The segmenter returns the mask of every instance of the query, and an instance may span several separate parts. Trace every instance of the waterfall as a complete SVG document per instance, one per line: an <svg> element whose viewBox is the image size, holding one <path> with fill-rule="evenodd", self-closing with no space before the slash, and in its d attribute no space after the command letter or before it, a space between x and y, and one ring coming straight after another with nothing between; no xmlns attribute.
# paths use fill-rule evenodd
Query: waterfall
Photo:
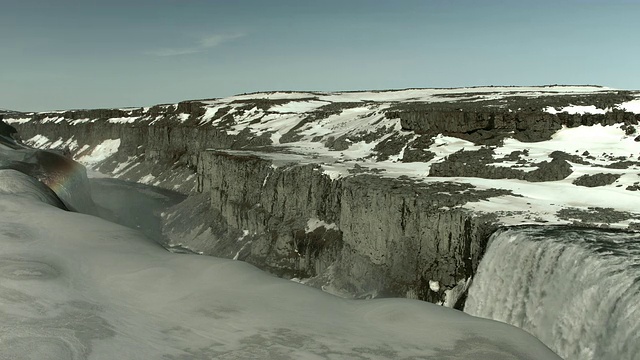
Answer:
<svg viewBox="0 0 640 360"><path fill-rule="evenodd" d="M528 331L565 359L587 360L592 359L640 359L640 234L603 230L551 227L547 228L514 228L499 231L492 236L489 246L471 286L465 308L467 313L508 323Z"/></svg>

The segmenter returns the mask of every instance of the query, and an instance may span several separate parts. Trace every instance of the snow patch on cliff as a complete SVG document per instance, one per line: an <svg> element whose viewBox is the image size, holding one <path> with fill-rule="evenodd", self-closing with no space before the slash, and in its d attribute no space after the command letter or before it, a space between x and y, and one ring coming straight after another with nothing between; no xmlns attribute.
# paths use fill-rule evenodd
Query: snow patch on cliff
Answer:
<svg viewBox="0 0 640 360"><path fill-rule="evenodd" d="M325 227L323 228L328 229L338 230L337 224L333 223L327 223L324 221L316 218L312 218L307 221L307 223L305 229L305 233L310 233L317 229L321 227Z"/></svg>
<svg viewBox="0 0 640 360"><path fill-rule="evenodd" d="M329 102L323 101L314 101L294 101L283 104L270 107L269 111L273 112L284 113L304 113L312 111L317 109L322 106L329 104Z"/></svg>
<svg viewBox="0 0 640 360"><path fill-rule="evenodd" d="M36 148L42 148L44 147L51 142L46 136L38 134L29 139L25 140L25 143Z"/></svg>
<svg viewBox="0 0 640 360"><path fill-rule="evenodd" d="M622 103L616 106L618 109L637 114L640 114L640 99L635 99L630 101Z"/></svg>
<svg viewBox="0 0 640 360"><path fill-rule="evenodd" d="M544 111L551 114L566 113L574 115L575 114L604 114L607 112L611 111L611 108L604 109L600 109L593 105L586 106L574 105L570 105L565 107L564 107L559 110L553 107L545 107Z"/></svg>
<svg viewBox="0 0 640 360"><path fill-rule="evenodd" d="M121 117L119 118L111 118L107 121L110 123L119 124L128 124L133 123L140 118L136 117Z"/></svg>
<svg viewBox="0 0 640 360"><path fill-rule="evenodd" d="M93 148L90 154L83 155L76 160L88 167L93 167L97 165L111 156L115 154L118 150L121 142L120 139L107 139Z"/></svg>

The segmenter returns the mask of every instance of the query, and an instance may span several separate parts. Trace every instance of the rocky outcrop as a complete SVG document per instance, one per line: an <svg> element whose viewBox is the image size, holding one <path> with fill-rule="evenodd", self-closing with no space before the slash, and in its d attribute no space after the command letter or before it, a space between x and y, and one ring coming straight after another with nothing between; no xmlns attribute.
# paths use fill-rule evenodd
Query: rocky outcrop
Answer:
<svg viewBox="0 0 640 360"><path fill-rule="evenodd" d="M490 216L480 216L457 207L463 203L508 193L500 190L476 190L472 187L453 183L421 184L407 180L383 178L367 174L333 180L317 165L292 164L276 167L271 161L257 156L208 150L200 155L198 166L198 190L210 196L208 205L204 205L212 216L199 227L211 229L206 248L198 247L204 253L239 258L283 276L300 278L334 292L362 297L371 296L406 296L437 302L444 301L446 291L473 275L490 234L495 227ZM181 216L195 205L187 203L174 209L169 217ZM201 241L198 233L188 240L181 236L182 245ZM429 281L439 283L441 288L434 290Z"/></svg>
<svg viewBox="0 0 640 360"><path fill-rule="evenodd" d="M415 105L407 109L400 108L387 114L399 118L403 129L422 134L446 134L459 137L476 143L491 145L496 144L508 135L525 142L541 141L550 139L552 134L564 126L573 127L584 125L589 126L597 124L603 125L624 124L637 124L640 120L640 115L621 111L612 111L605 114L570 114L564 113L552 114L541 111L519 111L476 109L471 110L451 109L440 109L430 105L420 107Z"/></svg>
<svg viewBox="0 0 640 360"><path fill-rule="evenodd" d="M3 117L4 116L0 115L0 135L3 136L12 138L16 133L17 135L17 130L12 126L8 124L7 124L3 121Z"/></svg>
<svg viewBox="0 0 640 360"><path fill-rule="evenodd" d="M608 185L613 184L616 180L620 178L621 174L599 173L598 174L588 175L584 175L579 177L572 183L579 186L591 187L595 187Z"/></svg>
<svg viewBox="0 0 640 360"><path fill-rule="evenodd" d="M429 176L440 177L475 177L489 179L516 179L534 182L555 181L564 179L569 176L572 172L571 166L563 156L559 156L557 152L551 154L551 161L545 161L531 165L537 167L532 171L526 171L516 168L490 165L500 160L493 158L493 151L489 148L483 148L479 150L470 151L461 150L445 158L442 162L433 164L430 169ZM519 154L514 152L506 158L512 161L519 161ZM528 163L523 162L523 165Z"/></svg>

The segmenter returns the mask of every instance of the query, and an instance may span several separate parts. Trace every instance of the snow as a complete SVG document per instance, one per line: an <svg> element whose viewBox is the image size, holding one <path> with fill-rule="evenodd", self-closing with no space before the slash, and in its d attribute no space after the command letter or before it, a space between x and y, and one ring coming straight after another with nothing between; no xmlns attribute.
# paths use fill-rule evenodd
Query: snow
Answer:
<svg viewBox="0 0 640 360"><path fill-rule="evenodd" d="M64 142L62 138L59 138L59 139L49 145L50 148L55 149L59 148Z"/></svg>
<svg viewBox="0 0 640 360"><path fill-rule="evenodd" d="M118 118L112 118L108 119L109 124L110 123L121 124L127 124L132 123L139 119L138 117L122 117Z"/></svg>
<svg viewBox="0 0 640 360"><path fill-rule="evenodd" d="M23 124L27 123L31 121L31 118L6 118L8 119L4 119L3 121L8 124Z"/></svg>
<svg viewBox="0 0 640 360"><path fill-rule="evenodd" d="M559 110L553 107L546 107L544 111L551 114L565 113L572 114L604 114L613 111L613 109L621 110L637 114L640 114L640 99L635 99L630 101L621 103L616 105L612 108L600 109L593 105L571 105L564 107Z"/></svg>
<svg viewBox="0 0 640 360"><path fill-rule="evenodd" d="M434 139L434 144L428 150L435 153L437 158L443 158L461 150L472 151L479 150L482 146L478 146L471 142L457 138L438 134Z"/></svg>
<svg viewBox="0 0 640 360"><path fill-rule="evenodd" d="M542 86L534 87L496 86L480 87L444 88L436 89L432 88L379 91L330 92L279 92L255 93L230 97L222 100L228 102L241 100L262 99L276 100L287 99L293 100L314 97L320 101L341 102L386 101L390 102L401 101L405 102L416 101L425 101L434 102L451 100L443 95L469 94L486 98L497 99L516 93L520 96L534 96L564 94L586 94L611 90L610 88L593 86Z"/></svg>
<svg viewBox="0 0 640 360"><path fill-rule="evenodd" d="M33 137L24 141L26 143L36 148L41 148L45 146L46 144L50 143L50 141L46 136L38 134Z"/></svg>
<svg viewBox="0 0 640 360"><path fill-rule="evenodd" d="M88 167L93 167L97 165L111 156L115 154L118 150L120 146L120 139L108 139L94 147L90 154L85 154L76 160Z"/></svg>
<svg viewBox="0 0 640 360"><path fill-rule="evenodd" d="M0 229L0 276L3 280L0 289L0 357L9 359L29 357L55 359L86 358L91 360L120 358L133 359L208 359L212 358L311 359L365 358L372 359L437 358L460 359L559 359L533 337L513 327L423 302L404 299L386 299L363 301L341 299L306 286L271 276L243 262L201 256L169 253L137 232L91 216L63 211L32 198L11 194L0 194L0 206L3 210Z"/></svg>
<svg viewBox="0 0 640 360"><path fill-rule="evenodd" d="M593 105L585 106L574 105L570 105L557 110L552 107L548 107L543 110L546 112L552 114L562 113L575 114L604 114L612 110L610 108L606 109L600 109Z"/></svg>
<svg viewBox="0 0 640 360"><path fill-rule="evenodd" d="M128 156L127 160L118 164L113 171L113 173L115 176L124 174L125 173L133 167L139 163L135 162L140 159L140 155L136 155L134 156Z"/></svg>
<svg viewBox="0 0 640 360"><path fill-rule="evenodd" d="M597 125L570 128L564 127L555 133L551 140L525 143L512 138L505 139L503 146L495 148L494 152L498 155L503 156L515 151L527 149L530 154L524 157L531 161L544 161L549 160L548 155L557 150L572 154L581 154L586 151L596 158L596 162L607 164L611 162L610 157L624 156L628 157L640 153L640 142L634 141L634 136L625 135L620 124L608 126Z"/></svg>
<svg viewBox="0 0 640 360"><path fill-rule="evenodd" d="M178 120L182 123L189 119L190 115L185 113L182 113L178 115Z"/></svg>
<svg viewBox="0 0 640 360"><path fill-rule="evenodd" d="M206 108L205 112L200 122L201 125L210 122L215 115L216 115L218 111L226 106L226 105L227 104L219 106L211 107Z"/></svg>
<svg viewBox="0 0 640 360"><path fill-rule="evenodd" d="M312 218L307 221L307 226L306 224L305 231L306 233L310 233L317 229L318 228L323 227L326 229L330 229L337 230L338 228L336 224L334 223L327 223L324 221L316 218Z"/></svg>
<svg viewBox="0 0 640 360"><path fill-rule="evenodd" d="M507 195L465 204L464 208L482 212L497 214L502 223L506 225L515 225L529 223L535 223L537 219L547 222L559 224L571 222L558 219L556 212L564 208L572 207L585 210L591 207L609 208L613 207L617 210L630 212L632 217L637 217L638 207L638 194L624 189L624 187L606 186L591 188L580 187L571 183L571 178L560 181L540 183L532 183L521 180L495 180L475 178L446 179L472 184L479 189L501 188L513 191L516 196ZM623 224L612 222L610 226L624 228Z"/></svg>
<svg viewBox="0 0 640 360"><path fill-rule="evenodd" d="M309 112L315 110L320 107L325 105L330 104L330 102L322 101L292 101L285 104L273 106L268 110L272 112L285 113L302 113Z"/></svg>
<svg viewBox="0 0 640 360"><path fill-rule="evenodd" d="M151 174L148 174L141 178L140 178L139 182L143 184L149 184L153 181L155 180L155 176Z"/></svg>
<svg viewBox="0 0 640 360"><path fill-rule="evenodd" d="M628 102L620 103L622 104L617 105L617 108L625 111L630 112L637 114L640 114L640 99L635 99Z"/></svg>

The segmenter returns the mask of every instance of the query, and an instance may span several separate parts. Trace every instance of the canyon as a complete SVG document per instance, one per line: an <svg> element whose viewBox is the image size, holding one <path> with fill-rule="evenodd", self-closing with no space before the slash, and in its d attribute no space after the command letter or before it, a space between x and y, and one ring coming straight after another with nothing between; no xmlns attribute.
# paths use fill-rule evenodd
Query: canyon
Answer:
<svg viewBox="0 0 640 360"><path fill-rule="evenodd" d="M4 113L4 121L17 129L20 139L31 146L58 150L97 171L119 178L163 188L189 196L185 200L162 213L163 239L158 239L166 248L245 261L274 274L313 286L337 295L354 298L403 297L418 299L461 309L491 235L500 227L522 225L557 225L640 230L640 209L636 208L640 186L639 93L595 87L499 87L328 93L312 92L280 92L245 94L223 99L197 100L142 108L81 110L35 113Z"/></svg>

